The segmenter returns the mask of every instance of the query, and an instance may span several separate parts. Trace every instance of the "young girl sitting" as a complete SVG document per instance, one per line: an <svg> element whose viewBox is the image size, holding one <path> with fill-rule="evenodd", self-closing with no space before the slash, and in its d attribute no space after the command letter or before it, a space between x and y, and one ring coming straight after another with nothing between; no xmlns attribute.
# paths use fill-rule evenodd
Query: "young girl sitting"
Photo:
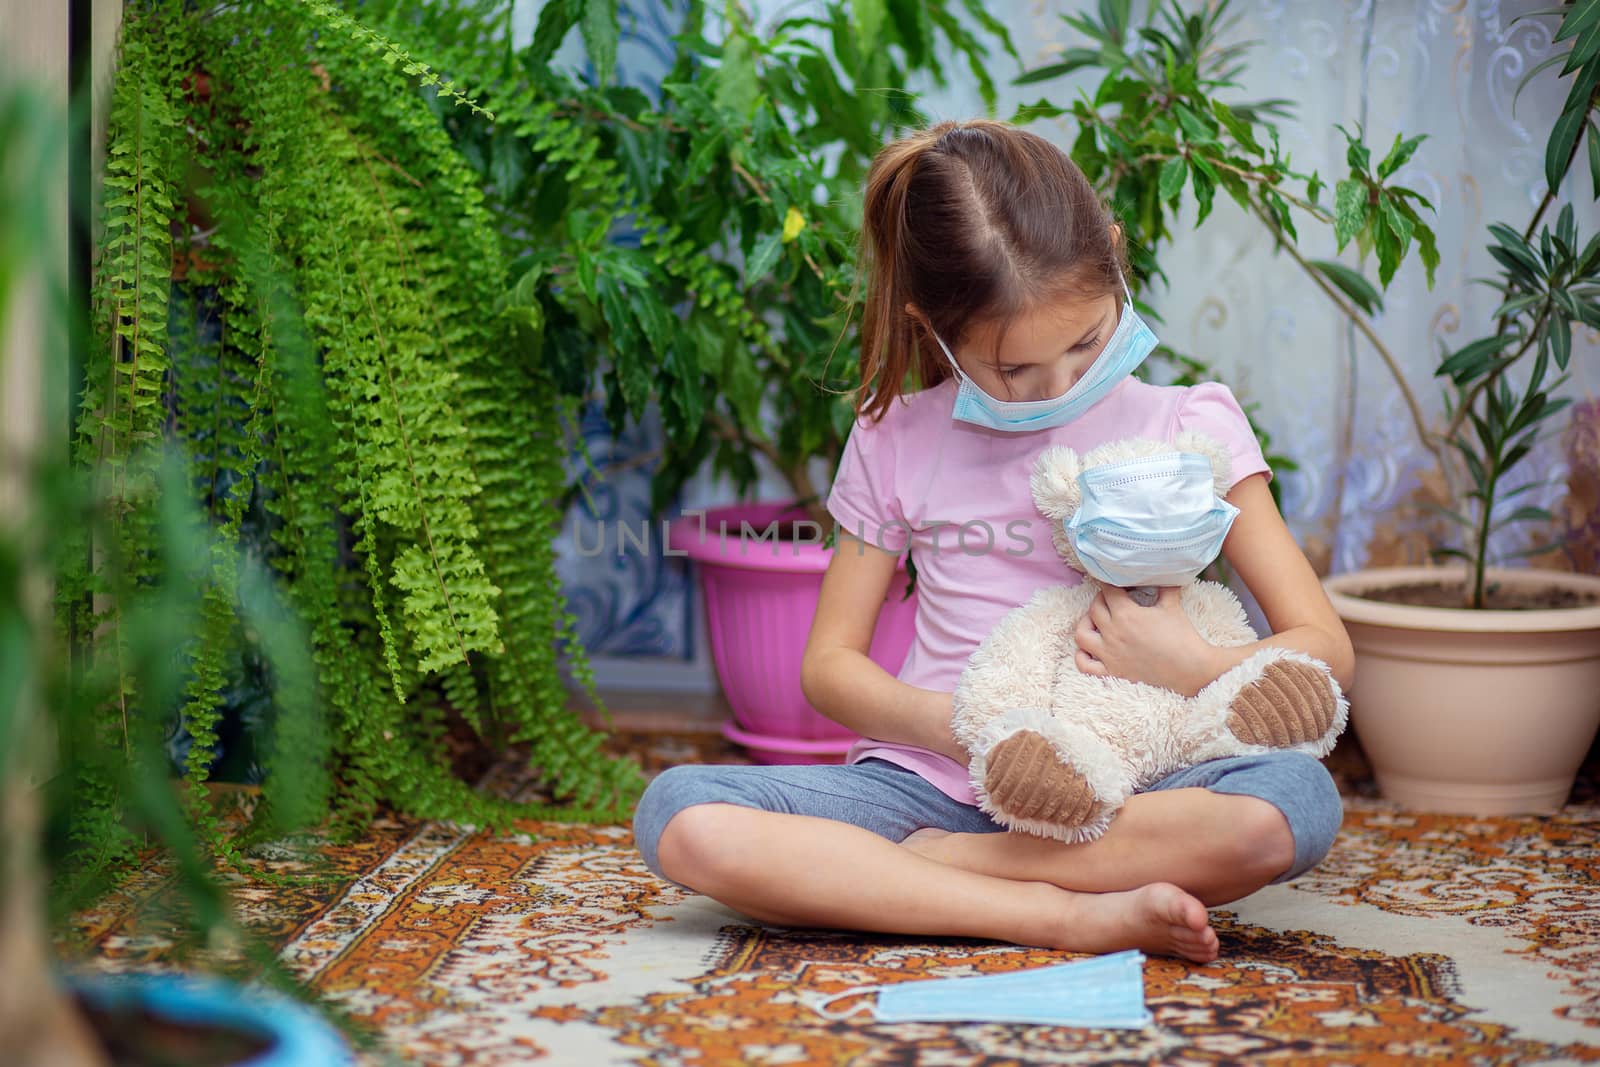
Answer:
<svg viewBox="0 0 1600 1067"><path fill-rule="evenodd" d="M1155 387L1130 376L1154 342L1126 296L1123 238L1077 165L1048 141L1001 122L940 123L883 148L872 165L865 192L862 256L867 282L857 414L827 505L842 532L824 579L804 658L802 685L813 707L863 735L843 766L680 766L664 772L648 788L635 814L635 840L651 870L766 923L976 937L1095 953L1133 948L1207 962L1219 951L1205 910L1302 874L1326 855L1342 819L1339 793L1320 762L1288 751L1213 761L1178 772L1129 799L1101 838L1076 845L1003 830L977 808L962 747L951 737L951 693L971 653L1002 618L1041 588L1080 581L1057 557L1030 496L1028 474L1041 451L1058 444L1083 452L1111 439L1201 430L1229 445L1235 482L1226 499L1240 510L1222 550L1275 631L1263 641L1318 657L1348 689L1354 661L1346 632L1272 502L1265 465L1245 416L1225 386ZM1191 696L1258 647L1217 648L1200 639L1169 589L1149 608L1108 587L1076 634L1079 670L1160 685ZM897 678L867 657L875 619L908 544L919 567L915 641ZM978 553L957 546L956 526L980 521L1014 539ZM924 388L902 393L908 370Z"/></svg>

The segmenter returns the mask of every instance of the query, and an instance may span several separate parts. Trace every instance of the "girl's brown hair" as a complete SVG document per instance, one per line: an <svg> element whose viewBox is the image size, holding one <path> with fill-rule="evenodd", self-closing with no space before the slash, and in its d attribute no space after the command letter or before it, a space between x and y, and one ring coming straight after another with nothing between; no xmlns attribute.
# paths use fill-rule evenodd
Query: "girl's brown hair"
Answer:
<svg viewBox="0 0 1600 1067"><path fill-rule="evenodd" d="M866 282L857 414L876 421L900 392L910 368L925 387L938 383L952 372L927 329L935 330L953 349L973 322L1005 323L1029 307L1069 295L1093 298L1120 291L1125 262L1120 234L1087 178L1062 150L1040 137L1000 121L944 122L883 147L875 157L866 181L860 258Z"/></svg>

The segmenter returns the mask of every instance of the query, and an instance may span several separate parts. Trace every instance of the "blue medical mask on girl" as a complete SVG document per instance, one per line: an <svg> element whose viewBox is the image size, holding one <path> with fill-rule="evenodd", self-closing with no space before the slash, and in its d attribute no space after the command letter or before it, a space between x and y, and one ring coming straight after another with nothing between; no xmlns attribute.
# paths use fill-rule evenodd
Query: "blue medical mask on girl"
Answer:
<svg viewBox="0 0 1600 1067"><path fill-rule="evenodd" d="M824 1018L839 1020L868 1009L876 1022L989 1022L1101 1028L1142 1028L1153 1021L1144 1003L1143 953L1131 950L1088 960L985 976L918 980L854 988L824 997L811 1005ZM825 1006L843 997L877 992L876 1006L865 1001L841 1013Z"/></svg>
<svg viewBox="0 0 1600 1067"><path fill-rule="evenodd" d="M953 414L955 420L999 431L1022 432L1058 427L1077 418L1104 397L1145 360L1157 345L1157 337L1135 310L1125 287L1125 297L1118 323L1110 339L1085 373L1067 392L1056 398L1032 401L1005 401L992 397L963 372L950 350L935 332L934 337L950 363L959 383Z"/></svg>

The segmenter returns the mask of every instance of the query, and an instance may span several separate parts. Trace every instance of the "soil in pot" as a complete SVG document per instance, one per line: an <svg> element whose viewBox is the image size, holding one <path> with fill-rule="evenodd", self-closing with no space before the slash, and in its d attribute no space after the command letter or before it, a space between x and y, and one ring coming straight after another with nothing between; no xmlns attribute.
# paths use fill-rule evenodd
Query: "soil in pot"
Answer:
<svg viewBox="0 0 1600 1067"><path fill-rule="evenodd" d="M141 1008L129 1010L111 1010L89 1004L81 997L75 1001L105 1050L112 1067L229 1067L255 1059L273 1047L274 1039L262 1033L235 1028L173 1021Z"/></svg>
<svg viewBox="0 0 1600 1067"><path fill-rule="evenodd" d="M1486 610L1505 611L1524 611L1573 609L1600 605L1600 596L1555 586L1508 588L1490 581L1485 587ZM1358 594L1362 599L1416 607L1465 609L1469 598L1466 583L1455 581L1423 581L1365 590Z"/></svg>

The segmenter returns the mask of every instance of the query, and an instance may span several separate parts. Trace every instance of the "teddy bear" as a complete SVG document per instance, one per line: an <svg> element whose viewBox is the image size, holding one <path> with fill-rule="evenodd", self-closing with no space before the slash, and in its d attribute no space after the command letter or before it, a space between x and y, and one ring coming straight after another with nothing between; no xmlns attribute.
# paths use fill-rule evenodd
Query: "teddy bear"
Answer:
<svg viewBox="0 0 1600 1067"><path fill-rule="evenodd" d="M954 693L953 733L970 754L969 772L981 809L1005 827L1070 842L1097 839L1129 796L1174 771L1210 759L1285 749L1326 756L1347 722L1348 703L1327 666L1309 655L1278 647L1264 646L1191 697L1155 685L1083 674L1077 668L1075 630L1103 586L1091 572L1124 579L1135 573L1158 576L1116 585L1178 585L1181 607L1202 638L1219 647L1236 647L1258 640L1237 597L1224 586L1197 577L1218 551L1236 510L1222 499L1231 484L1229 455L1223 444L1203 434L1185 431L1169 442L1142 438L1114 441L1080 455L1064 447L1049 448L1037 460L1029 483L1035 504L1051 526L1053 546L1067 565L1085 574L1082 584L1045 588L1003 618L970 657ZM1130 537L1127 529L1097 536L1121 540L1123 567L1114 575L1086 539L1094 517L1114 517L1085 496L1121 501L1109 507L1169 514L1185 500L1191 512L1177 514L1179 524L1210 516L1196 528L1209 536L1175 538L1192 546L1186 563L1150 549L1162 536ZM1152 603L1155 588L1133 588L1137 602ZM1173 476L1187 470L1188 485Z"/></svg>

